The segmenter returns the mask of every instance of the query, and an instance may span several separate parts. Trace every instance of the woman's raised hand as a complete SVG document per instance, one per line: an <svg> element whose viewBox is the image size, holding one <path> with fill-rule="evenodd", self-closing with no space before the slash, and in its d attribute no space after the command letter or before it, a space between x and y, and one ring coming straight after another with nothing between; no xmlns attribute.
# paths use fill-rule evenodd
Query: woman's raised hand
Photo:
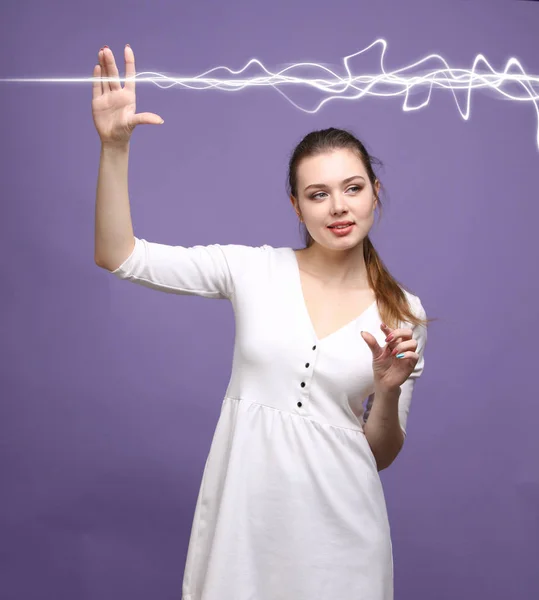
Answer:
<svg viewBox="0 0 539 600"><path fill-rule="evenodd" d="M112 51L108 48L103 48L98 52L99 64L94 67L93 79L92 117L102 143L122 144L128 142L135 127L142 124L161 124L163 121L161 117L153 113L144 113L136 114L135 71L135 62L133 50L129 46L125 46L124 50L125 66L125 83L123 89L119 81L100 81L100 78L114 78L119 79L119 74Z"/></svg>

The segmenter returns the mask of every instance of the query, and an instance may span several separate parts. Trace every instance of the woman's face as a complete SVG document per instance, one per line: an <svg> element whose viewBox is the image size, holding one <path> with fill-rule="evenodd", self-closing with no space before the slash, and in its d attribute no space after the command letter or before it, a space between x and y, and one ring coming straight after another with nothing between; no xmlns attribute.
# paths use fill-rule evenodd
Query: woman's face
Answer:
<svg viewBox="0 0 539 600"><path fill-rule="evenodd" d="M339 149L303 159L298 165L297 180L297 202L291 199L297 214L301 214L306 227L314 241L329 249L348 249L360 243L368 234L374 221L374 210L380 182L376 181L376 191L372 186L362 162L356 153L348 149ZM336 235L328 226L337 221L350 221L354 223L347 234L343 236Z"/></svg>

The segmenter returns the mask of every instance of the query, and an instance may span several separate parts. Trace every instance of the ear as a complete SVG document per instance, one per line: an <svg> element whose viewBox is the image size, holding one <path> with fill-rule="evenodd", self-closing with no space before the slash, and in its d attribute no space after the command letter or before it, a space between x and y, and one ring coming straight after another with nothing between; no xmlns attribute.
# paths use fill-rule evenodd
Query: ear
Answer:
<svg viewBox="0 0 539 600"><path fill-rule="evenodd" d="M374 187L375 193L375 200L374 202L373 209L375 209L378 202L379 191L380 189L380 184L379 180L376 180L375 183Z"/></svg>
<svg viewBox="0 0 539 600"><path fill-rule="evenodd" d="M298 217L299 219L300 217L300 213L298 208L298 204L295 198L291 194L290 199L290 200Z"/></svg>

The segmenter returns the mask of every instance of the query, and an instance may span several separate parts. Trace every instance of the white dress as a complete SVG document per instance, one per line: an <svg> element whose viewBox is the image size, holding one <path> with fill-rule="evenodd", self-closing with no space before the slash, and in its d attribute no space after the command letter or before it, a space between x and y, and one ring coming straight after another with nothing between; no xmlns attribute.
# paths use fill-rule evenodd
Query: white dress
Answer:
<svg viewBox="0 0 539 600"><path fill-rule="evenodd" d="M253 247L240 245L170 246L136 238L135 250L114 273L117 277L164 292L230 300L234 309L236 329L232 370L204 471L192 527L182 590L182 600L393 600L393 558L389 523L383 491L374 456L362 429L367 416L362 403L374 392L371 351L359 333L362 329L372 333L382 347L385 343L376 302L358 317L330 335L317 340L303 297L297 260L293 248ZM414 327L420 359L409 379L403 384L399 402L399 421L404 434L415 379L423 372L426 327ZM426 317L419 298L405 291L415 315Z"/></svg>

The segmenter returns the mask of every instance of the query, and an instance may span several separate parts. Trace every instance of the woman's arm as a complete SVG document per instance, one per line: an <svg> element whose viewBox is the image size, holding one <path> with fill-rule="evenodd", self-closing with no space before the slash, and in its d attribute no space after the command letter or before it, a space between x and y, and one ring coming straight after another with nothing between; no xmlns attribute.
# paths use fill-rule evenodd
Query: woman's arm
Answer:
<svg viewBox="0 0 539 600"><path fill-rule="evenodd" d="M133 251L135 243L131 217L128 190L128 172L129 142L118 144L102 143L97 186L95 214L95 238L94 259L97 265L112 271L122 264Z"/></svg>

